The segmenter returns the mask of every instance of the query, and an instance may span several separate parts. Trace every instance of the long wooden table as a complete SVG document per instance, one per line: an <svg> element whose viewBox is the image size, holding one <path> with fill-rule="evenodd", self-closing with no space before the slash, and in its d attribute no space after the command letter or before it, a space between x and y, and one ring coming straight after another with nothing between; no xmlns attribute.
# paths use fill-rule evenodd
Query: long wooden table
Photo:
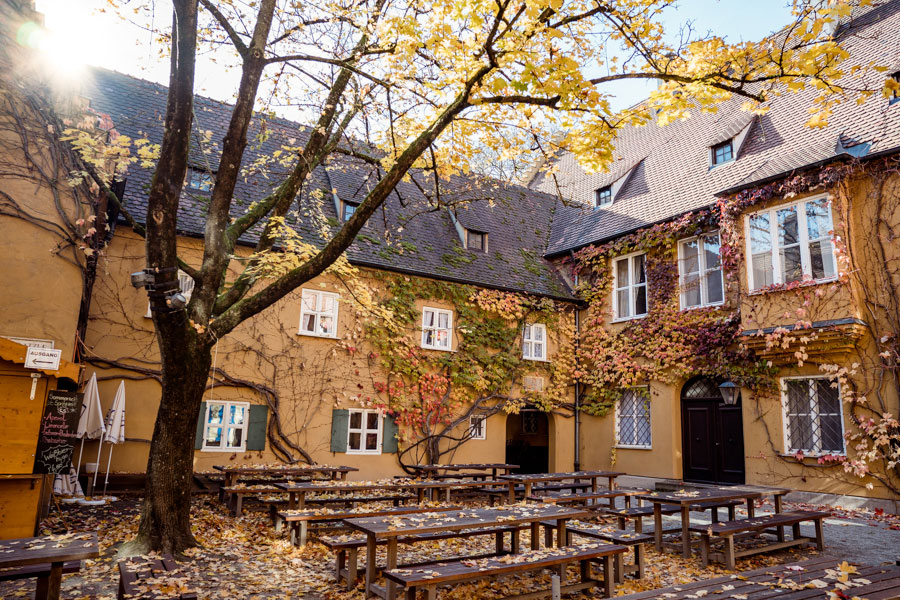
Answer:
<svg viewBox="0 0 900 600"><path fill-rule="evenodd" d="M835 558L818 557L813 559L789 564L778 565L742 572L736 575L701 580L619 597L616 600L648 600L662 598L669 600L681 600L701 598L705 600L723 600L737 598L749 600L823 600L829 597L829 592L842 592L843 596L835 594L834 598L864 598L868 600L893 600L900 597L900 568L889 566L852 566L853 572L843 572ZM846 577L846 583L839 583L838 578Z"/></svg>
<svg viewBox="0 0 900 600"><path fill-rule="evenodd" d="M509 502L513 504L516 500L516 486L524 483L524 497L531 497L534 484L565 481L570 479L574 481L589 480L592 492L598 492L598 479L608 479L608 489L614 490L616 477L626 474L622 472L600 471L575 471L577 472L555 473L523 474L501 475L497 479L507 483L509 490Z"/></svg>
<svg viewBox="0 0 900 600"><path fill-rule="evenodd" d="M320 481L298 482L281 482L274 485L289 494L288 508L292 510L296 508L304 508L307 494L322 493L336 493L366 491L382 491L401 492L416 491L419 504L424 501L429 492L444 491L444 501L450 501L450 494L453 489L466 489L484 487L497 485L498 481L492 480L457 480L443 479L439 480L396 479L377 481Z"/></svg>
<svg viewBox="0 0 900 600"><path fill-rule="evenodd" d="M346 479L347 473L358 471L358 468L346 466L309 465L302 466L284 465L256 465L216 465L212 468L225 474L224 487L234 486L240 478L248 476L268 477L275 476L287 478L320 474L328 476L332 479Z"/></svg>
<svg viewBox="0 0 900 600"><path fill-rule="evenodd" d="M499 474L507 474L511 471L520 467L518 465L503 463L484 463L482 464L443 464L411 465L409 468L426 477L433 477L438 476L441 471L448 472L475 471L475 473L466 473L467 476L487 476L489 470L491 479L497 479L499 471L506 471Z"/></svg>
<svg viewBox="0 0 900 600"><path fill-rule="evenodd" d="M784 488L763 488L735 486L689 490L679 490L667 492L658 491L652 492L639 496L640 499L652 502L654 510L654 533L656 550L661 552L663 531L662 524L662 504L674 505L680 507L682 544L682 556L691 557L690 519L691 505L705 502L737 500L744 500L747 506L748 518L753 518L755 514L754 501L766 496L774 496L775 513L781 513L783 496L792 490ZM779 529L779 540L783 542L783 530Z"/></svg>
<svg viewBox="0 0 900 600"><path fill-rule="evenodd" d="M592 513L588 510L558 506L532 504L526 505L519 504L477 509L466 509L441 513L421 513L390 518L370 518L348 519L344 521L348 527L363 532L367 537L366 597L376 595L392 600L395 595L395 584L389 582L384 590L375 585L376 569L376 552L378 540L387 539L387 569L397 568L398 538L426 533L456 531L502 525L508 526L527 524L531 526L531 544L533 549L538 549L540 541L539 529L541 521L556 520L559 534L557 540L565 540L566 524L568 520L589 517Z"/></svg>
<svg viewBox="0 0 900 600"><path fill-rule="evenodd" d="M8 568L50 563L50 574L38 576L35 600L58 600L60 596L60 587L64 562L96 558L100 556L97 533L89 532L4 540L0 541L0 568Z"/></svg>

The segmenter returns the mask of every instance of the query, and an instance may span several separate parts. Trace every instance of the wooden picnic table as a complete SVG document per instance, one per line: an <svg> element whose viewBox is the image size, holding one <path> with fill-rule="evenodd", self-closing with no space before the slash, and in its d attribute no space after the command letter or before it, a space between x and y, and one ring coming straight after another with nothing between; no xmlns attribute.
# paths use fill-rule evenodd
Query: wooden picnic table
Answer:
<svg viewBox="0 0 900 600"><path fill-rule="evenodd" d="M669 492L655 491L639 496L640 499L652 502L654 510L654 533L656 550L661 552L663 531L662 522L662 504L679 506L681 518L682 552L683 557L691 557L690 519L691 505L717 501L744 500L747 505L748 518L753 518L755 514L754 501L768 495L774 496L775 513L781 513L783 496L792 490L785 488L770 488L743 486L731 486L690 490L683 489ZM783 541L783 529L779 528L779 541Z"/></svg>
<svg viewBox="0 0 900 600"><path fill-rule="evenodd" d="M549 504L578 504L593 508L615 508L615 498L624 497L625 506L630 507L632 497L646 494L650 490L642 489L620 489L600 490L596 492L574 493L555 493L544 495L527 496L527 500ZM608 504L603 504L598 500L608 500Z"/></svg>
<svg viewBox="0 0 900 600"><path fill-rule="evenodd" d="M60 596L60 586L64 562L100 557L97 532L87 532L5 540L0 541L0 568L7 568L43 564L50 564L49 574L39 574L35 596L36 600L57 600Z"/></svg>
<svg viewBox="0 0 900 600"><path fill-rule="evenodd" d="M597 480L605 477L608 481L608 489L614 490L616 477L626 474L622 472L600 471L575 471L577 472L555 473L521 474L500 475L497 479L507 483L509 491L509 503L514 503L516 499L516 485L524 483L524 494L526 498L532 495L532 487L536 483L563 481L571 479L576 481L583 480L590 480L592 492L597 492L598 488Z"/></svg>
<svg viewBox="0 0 900 600"><path fill-rule="evenodd" d="M182 571L171 555L164 554L160 556L139 556L128 558L118 563L119 581L117 600L125 600L129 598L139 598L143 600L197 600L198 596L196 592L180 589L189 583L187 571Z"/></svg>
<svg viewBox="0 0 900 600"><path fill-rule="evenodd" d="M669 600L683 600L701 597L705 600L722 600L740 597L749 600L823 600L830 597L828 592L841 591L832 597L846 598L855 597L870 600L892 600L900 597L900 568L892 566L855 566L853 574L840 571L839 562L836 558L817 557L810 560L761 568L715 579L705 579L664 588L622 596L616 600L648 600L662 598ZM839 590L837 577L847 576L846 590Z"/></svg>
<svg viewBox="0 0 900 600"><path fill-rule="evenodd" d="M460 489L477 488L495 485L499 482L492 480L456 480L444 479L438 480L394 479L378 481L355 481L351 482L339 481L281 482L274 485L289 493L288 507L292 510L305 507L306 494L319 493L334 493L364 491L388 491L392 492L409 491L416 491L418 503L425 501L428 492L444 490L444 501L450 501L450 494L453 489Z"/></svg>
<svg viewBox="0 0 900 600"><path fill-rule="evenodd" d="M464 474L471 477L487 476L489 471L492 479L498 478L498 471L505 471L507 475L511 471L519 468L519 465L503 463L484 463L482 464L442 464L412 465L409 468L428 477L433 477L438 475L440 471L453 471L457 473L461 471L476 471L476 473L470 473Z"/></svg>
<svg viewBox="0 0 900 600"><path fill-rule="evenodd" d="M389 518L369 518L347 519L343 522L349 527L365 533L367 537L366 597L377 595L390 600L395 596L395 584L389 581L383 590L375 585L377 540L387 539L387 569L397 568L398 538L428 533L457 531L501 525L510 526L527 524L531 526L531 549L538 549L540 542L539 528L541 521L556 520L559 533L557 540L566 540L566 524L568 520L589 517L592 512L582 509L549 505L527 504L515 504L489 508L465 509L458 511L420 513Z"/></svg>
<svg viewBox="0 0 900 600"><path fill-rule="evenodd" d="M255 464L257 465L216 465L212 468L225 474L224 487L233 487L242 476L278 476L286 478L319 474L328 476L332 479L346 479L347 473L358 471L356 467L342 466L312 465L299 466L283 465Z"/></svg>

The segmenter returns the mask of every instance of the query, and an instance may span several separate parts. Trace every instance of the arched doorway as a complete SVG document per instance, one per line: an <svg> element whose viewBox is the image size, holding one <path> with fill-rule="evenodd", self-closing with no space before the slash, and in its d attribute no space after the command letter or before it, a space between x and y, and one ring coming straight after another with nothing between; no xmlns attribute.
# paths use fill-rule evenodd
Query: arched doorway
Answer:
<svg viewBox="0 0 900 600"><path fill-rule="evenodd" d="M506 463L521 465L517 473L543 473L547 472L549 461L549 423L546 413L531 409L525 409L516 414L507 415L506 426Z"/></svg>
<svg viewBox="0 0 900 600"><path fill-rule="evenodd" d="M683 452L683 480L708 483L742 484L745 480L742 415L740 399L736 405L726 405L723 401L716 382L706 377L696 377L685 384L682 390L681 401Z"/></svg>

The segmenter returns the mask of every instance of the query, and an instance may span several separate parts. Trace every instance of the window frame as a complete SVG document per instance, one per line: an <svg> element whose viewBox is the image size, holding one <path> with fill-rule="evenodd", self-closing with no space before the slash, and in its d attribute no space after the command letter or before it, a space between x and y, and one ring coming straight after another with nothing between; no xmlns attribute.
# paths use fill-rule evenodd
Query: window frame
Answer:
<svg viewBox="0 0 900 600"><path fill-rule="evenodd" d="M301 288L300 309L300 318L298 326L298 335L333 339L337 339L339 308L340 296L338 293L308 288ZM333 322L333 332L330 334L317 332L318 328L319 320L323 315L328 315L324 311L317 309L313 311L309 311L305 308L303 296L307 293L315 294L317 297L315 306L320 307L324 296L329 296L334 298L334 309L331 315ZM312 314L316 315L314 331L308 331L303 328L304 319L307 314Z"/></svg>
<svg viewBox="0 0 900 600"><path fill-rule="evenodd" d="M650 305L649 300L649 287L646 272L647 258L646 260L647 253L643 251L639 251L616 257L612 260L611 265L613 278L612 299L612 313L613 317L612 322L621 322L644 318L649 314ZM636 257L642 255L645 257L643 262L644 276L644 283L635 285L630 281L633 276L633 267L632 260ZM621 289L629 289L629 310L632 314L629 316L622 317L618 316L618 291ZM633 290L642 285L645 289L646 309L644 313L638 314L633 313L635 298ZM619 288L618 282L617 263L622 260L628 260L629 276L629 284L627 288Z"/></svg>
<svg viewBox="0 0 900 600"><path fill-rule="evenodd" d="M770 287L787 285L783 280L782 268L778 242L778 232L777 211L793 208L797 208L799 246L800 250L802 278L796 282L813 284L828 283L838 279L839 273L834 233L834 218L831 195L825 193L782 204L774 205L768 208L748 213L744 216L745 268L749 293L757 293ZM823 200L826 200L831 220L831 254L835 273L831 276L812 280L806 210L806 204ZM755 287L753 279L753 260L752 241L750 231L750 221L753 216L767 214L770 227L770 254L773 276L773 284ZM804 279L807 275L811 276L809 280Z"/></svg>
<svg viewBox="0 0 900 600"><path fill-rule="evenodd" d="M352 408L348 410L347 430L346 454L382 455L383 450L384 415L381 410L376 409ZM365 442L367 434L371 432L367 426L367 418L368 414L377 414L377 448L374 450L369 450L365 448ZM360 433L360 449L356 450L351 448L350 437L352 433ZM351 425L353 413L361 413L361 428L353 428Z"/></svg>
<svg viewBox="0 0 900 600"><path fill-rule="evenodd" d="M522 359L527 360L541 362L546 362L548 353L547 344L547 329L545 324L541 323L526 323L523 325L522 342ZM534 328L539 328L543 333L542 341L534 342L533 335ZM542 351L540 356L536 356L533 351L535 342L541 344ZM531 349L531 356L526 356L525 351L527 343ZM531 331L532 340L525 336Z"/></svg>
<svg viewBox="0 0 900 600"><path fill-rule="evenodd" d="M847 456L847 446L845 420L840 384L837 382L837 390L841 432L840 436L842 448L840 452L822 449L809 451L790 448L789 437L788 390L787 385L788 381L805 380L824 380L828 381L828 377L823 375L814 375L802 376L789 376L781 377L779 382L781 393L783 449L785 454L794 455L800 451L805 456L814 457L830 455ZM818 440L821 446L821 435Z"/></svg>
<svg viewBox="0 0 900 600"><path fill-rule="evenodd" d="M725 305L726 294L723 265L721 259L721 230L714 230L691 237L678 240L677 244L676 259L678 263L679 281L680 310L688 310ZM717 302L708 302L708 286L703 285L711 270L706 267L706 252L698 245L698 262L700 278L700 304L691 306L685 306L685 276L682 255L682 245L695 240L700 240L713 234L719 238L720 258L718 271L722 286L722 300Z"/></svg>
<svg viewBox="0 0 900 600"><path fill-rule="evenodd" d="M177 272L179 287L179 292L184 295L188 303L190 302L192 293L196 282L185 272L180 269ZM147 310L144 318L152 318L152 310L150 301L148 300Z"/></svg>
<svg viewBox="0 0 900 600"><path fill-rule="evenodd" d="M361 204L357 202L353 202L341 199L340 203L341 211L340 218L341 222L347 222L352 216ZM347 208L353 206L353 211L349 217L346 213Z"/></svg>
<svg viewBox="0 0 900 600"><path fill-rule="evenodd" d="M612 205L614 200L612 190L612 185L607 185L594 190L594 208L601 208L607 206ZM601 197L608 197L608 201L601 201Z"/></svg>
<svg viewBox="0 0 900 600"><path fill-rule="evenodd" d="M465 227L466 249L478 252L488 253L488 233L482 231L466 228ZM481 247L471 247L470 234L477 234L481 236Z"/></svg>
<svg viewBox="0 0 900 600"><path fill-rule="evenodd" d="M206 404L202 434L202 444L200 450L206 452L246 452L247 438L249 431L250 402L217 400L206 400ZM207 446L208 431L210 428L209 418L211 409L215 405L223 405L223 420L227 420L230 406L240 406L244 408L244 422L240 426L232 425L225 423L213 425L213 428L222 428L222 435L221 439L227 444L228 437L227 432L228 429L242 429L241 442L241 446L237 447L224 445L220 446Z"/></svg>
<svg viewBox="0 0 900 600"><path fill-rule="evenodd" d="M468 431L470 440L486 440L486 434L487 416L482 414L475 414L469 416L469 427ZM481 424L480 430L481 430L479 435L475 435L474 433L476 425L472 420L477 420Z"/></svg>
<svg viewBox="0 0 900 600"><path fill-rule="evenodd" d="M213 173L211 171L201 168L189 166L186 175L186 184L189 189L201 192L211 192L211 191L215 184ZM193 175L197 175L200 179L204 180L199 187L194 185L193 184Z"/></svg>
<svg viewBox="0 0 900 600"><path fill-rule="evenodd" d="M895 90L890 98L888 102L889 106L894 104L900 102L900 91ZM899 83L900 83L900 71L892 73L890 77Z"/></svg>
<svg viewBox="0 0 900 600"><path fill-rule="evenodd" d="M615 402L615 447L624 449L653 450L652 442L653 438L652 433L652 410L650 402L650 385L639 385L623 389ZM620 430L621 402L626 391L636 390L637 389L643 389L647 391L646 395L639 394L640 398L646 400L647 412L647 416L649 423L650 439L648 445L634 444L624 444L620 442ZM635 434L634 436L637 441L637 414L630 415L634 420Z"/></svg>
<svg viewBox="0 0 900 600"><path fill-rule="evenodd" d="M453 347L453 310L424 306L421 315L421 348L440 351L452 351ZM426 331L431 330L436 332L444 329L438 327L440 313L448 314L448 325L446 329L448 333L447 343L446 347L426 343ZM435 322L435 326L426 328L425 321L426 311L434 311ZM439 337L435 334L432 338L436 341Z"/></svg>
<svg viewBox="0 0 900 600"><path fill-rule="evenodd" d="M710 167L713 168L735 161L734 137L709 146L709 155ZM730 158L720 161L716 161L716 153L717 149L725 147L726 146L730 147Z"/></svg>

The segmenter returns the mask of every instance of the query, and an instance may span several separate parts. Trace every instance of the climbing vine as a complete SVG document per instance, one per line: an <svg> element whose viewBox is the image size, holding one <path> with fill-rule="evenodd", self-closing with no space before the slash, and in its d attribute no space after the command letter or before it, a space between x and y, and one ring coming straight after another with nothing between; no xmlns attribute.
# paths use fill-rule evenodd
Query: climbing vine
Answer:
<svg viewBox="0 0 900 600"><path fill-rule="evenodd" d="M575 366L572 306L541 297L482 289L469 285L376 272L371 275L377 280L384 312L364 314L361 333L345 343L344 349L351 355L366 351L376 374L373 380L374 393L357 398L361 403L381 409L393 416L400 429L401 463L436 462L443 456L451 454L470 438L468 423L472 415L486 418L501 411L515 413L525 406L551 411L566 407ZM421 348L421 301L452 308L454 348L449 352ZM548 361L524 360L522 350L523 327L527 324L545 324L548 339L543 344L553 343L554 352ZM546 383L541 390L522 390L525 375L543 376Z"/></svg>

